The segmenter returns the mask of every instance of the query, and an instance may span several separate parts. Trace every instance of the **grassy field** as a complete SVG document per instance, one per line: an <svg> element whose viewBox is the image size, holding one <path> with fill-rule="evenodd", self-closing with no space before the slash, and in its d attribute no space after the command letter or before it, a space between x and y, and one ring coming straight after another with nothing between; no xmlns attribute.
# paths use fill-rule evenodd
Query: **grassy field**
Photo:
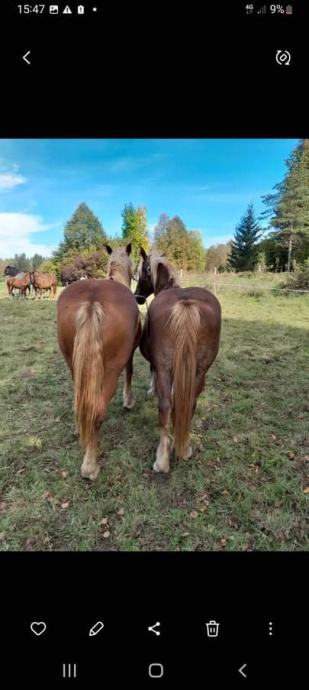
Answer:
<svg viewBox="0 0 309 690"><path fill-rule="evenodd" d="M148 367L138 351L135 357L135 372L133 386L137 406L129 413L122 408L122 378L102 429L100 460L102 470L96 483L89 484L80 478L81 454L73 420L71 379L56 343L56 301L8 300L4 283L0 283L0 362L0 550L295 550L308 549L308 483L309 440L307 435L309 406L308 387L309 296L264 292L261 288L275 286L278 278L261 274L252 280L247 277L219 276L208 283L216 292L222 306L223 324L220 353L208 375L205 389L199 400L192 428L193 457L186 461L172 460L170 476L156 475L152 470L159 433L156 401L147 398ZM205 276L183 276L183 283L205 285Z"/></svg>

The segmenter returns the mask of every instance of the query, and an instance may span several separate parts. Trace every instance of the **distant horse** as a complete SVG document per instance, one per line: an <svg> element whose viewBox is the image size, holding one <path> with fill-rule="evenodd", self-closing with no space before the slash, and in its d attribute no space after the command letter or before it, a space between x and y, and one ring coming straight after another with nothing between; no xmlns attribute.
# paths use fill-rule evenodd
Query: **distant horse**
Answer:
<svg viewBox="0 0 309 690"><path fill-rule="evenodd" d="M4 275L7 276L16 276L19 272L19 270L14 266L9 265L5 267L4 271Z"/></svg>
<svg viewBox="0 0 309 690"><path fill-rule="evenodd" d="M34 288L35 293L36 297L39 292L40 298L42 298L43 290L49 290L51 295L55 296L57 291L57 279L55 273L46 273L35 271L30 274L32 284Z"/></svg>
<svg viewBox="0 0 309 690"><path fill-rule="evenodd" d="M22 278L25 276L25 272L19 272L19 271L15 266L9 265L5 267L4 271L4 275L10 277ZM13 297L13 288L11 294L10 291L10 282L9 284L7 280L8 291L10 296L10 293ZM30 295L30 285L25 289L28 289Z"/></svg>
<svg viewBox="0 0 309 690"><path fill-rule="evenodd" d="M30 277L30 273L22 273L15 276L10 276L7 280L8 295L13 297L13 292L14 288L19 289L20 295L26 297L26 292L28 288L30 294L30 286L31 282Z"/></svg>
<svg viewBox="0 0 309 690"><path fill-rule="evenodd" d="M141 353L150 363L152 378L151 392L156 391L159 403L160 441L156 454L156 460L153 467L156 472L168 472L170 451L169 428L171 423L173 428L175 449L177 457L188 458L193 454L189 441L191 421L195 411L197 398L203 389L206 375L218 352L221 326L221 307L215 296L206 289L195 287L183 288L179 286L177 275L166 259L157 254L148 255L141 249L141 260L136 271L137 285L135 294L138 304L143 303L143 299L154 293L155 297L151 303L145 321L140 346Z"/></svg>
<svg viewBox="0 0 309 690"><path fill-rule="evenodd" d="M61 294L57 304L58 340L61 351L70 369L74 384L74 404L81 445L85 452L81 470L82 477L95 480L100 472L97 460L100 428L107 412L108 405L115 393L120 374L125 368L125 376L123 396L123 406L130 410L134 404L131 388L131 382L133 371L133 356L141 335L141 326L139 313L135 298L130 289L132 276L131 243L125 248L119 248L113 251L109 246L105 245L107 251L110 255L107 279L89 279L85 281L78 280L67 287Z"/></svg>

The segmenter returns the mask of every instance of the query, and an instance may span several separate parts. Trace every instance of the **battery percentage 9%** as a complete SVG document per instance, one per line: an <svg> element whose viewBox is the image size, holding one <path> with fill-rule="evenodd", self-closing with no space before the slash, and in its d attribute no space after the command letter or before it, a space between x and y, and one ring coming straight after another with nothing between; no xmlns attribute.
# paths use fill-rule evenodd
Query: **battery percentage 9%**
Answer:
<svg viewBox="0 0 309 690"><path fill-rule="evenodd" d="M278 5L273 4L271 5L270 6L270 10L272 14L278 13L281 14L285 14L285 9L283 5L276 4Z"/></svg>

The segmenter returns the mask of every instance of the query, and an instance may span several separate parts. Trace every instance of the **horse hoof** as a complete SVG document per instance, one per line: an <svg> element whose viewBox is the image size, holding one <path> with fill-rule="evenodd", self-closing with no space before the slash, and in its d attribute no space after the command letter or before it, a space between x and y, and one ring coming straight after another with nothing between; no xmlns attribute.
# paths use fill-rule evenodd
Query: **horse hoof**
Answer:
<svg viewBox="0 0 309 690"><path fill-rule="evenodd" d="M147 391L147 395L149 398L153 398L154 396L154 392L153 388L149 388Z"/></svg>
<svg viewBox="0 0 309 690"><path fill-rule="evenodd" d="M183 459L187 459L191 458L193 451L192 452L192 448L190 445L186 450L183 456Z"/></svg>
<svg viewBox="0 0 309 690"><path fill-rule="evenodd" d="M123 406L124 408L129 410L133 408L135 404L135 399L133 398L130 399L132 400L125 401L123 402Z"/></svg>
<svg viewBox="0 0 309 690"><path fill-rule="evenodd" d="M167 465L163 467L156 461L155 462L153 465L153 470L157 473L166 473L166 475L169 471L169 465Z"/></svg>
<svg viewBox="0 0 309 690"><path fill-rule="evenodd" d="M89 472L89 469L81 468L81 475L84 479L88 479L92 481L95 481L97 478L100 471L100 467L98 465L95 469Z"/></svg>

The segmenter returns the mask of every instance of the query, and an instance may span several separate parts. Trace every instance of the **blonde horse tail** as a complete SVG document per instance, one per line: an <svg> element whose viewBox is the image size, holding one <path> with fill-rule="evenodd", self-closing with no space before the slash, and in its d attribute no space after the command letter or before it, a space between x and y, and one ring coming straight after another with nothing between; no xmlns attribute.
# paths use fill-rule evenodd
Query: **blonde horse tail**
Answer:
<svg viewBox="0 0 309 690"><path fill-rule="evenodd" d="M196 360L197 340L200 327L200 314L198 304L195 300L180 300L173 307L169 322L169 330L173 344L172 379L172 409L171 418L174 436L176 456L180 457L184 456L188 443L193 408L195 401L196 379Z"/></svg>
<svg viewBox="0 0 309 690"><path fill-rule="evenodd" d="M104 377L103 342L103 331L104 313L102 305L98 302L85 302L79 308L76 318L76 333L74 343L73 357L74 403L75 415L80 436L81 445L84 449L92 439L95 428L96 422L103 413L102 400Z"/></svg>

